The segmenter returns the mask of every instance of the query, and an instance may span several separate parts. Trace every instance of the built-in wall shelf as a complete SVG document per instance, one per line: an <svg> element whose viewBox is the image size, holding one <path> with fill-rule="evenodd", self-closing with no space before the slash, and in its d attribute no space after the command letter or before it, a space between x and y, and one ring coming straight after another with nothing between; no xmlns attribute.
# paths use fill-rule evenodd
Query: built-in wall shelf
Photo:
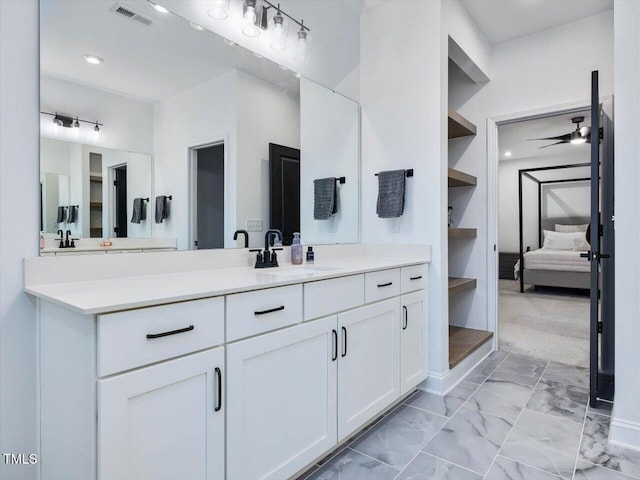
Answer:
<svg viewBox="0 0 640 480"><path fill-rule="evenodd" d="M477 228L470 228L448 227L448 238L473 238L477 237Z"/></svg>
<svg viewBox="0 0 640 480"><path fill-rule="evenodd" d="M475 186L477 183L477 177L473 176L452 168L448 168L448 187L458 187Z"/></svg>
<svg viewBox="0 0 640 480"><path fill-rule="evenodd" d="M90 177L89 177L91 182L97 182L101 183L102 181L102 176L94 175L90 175Z"/></svg>
<svg viewBox="0 0 640 480"><path fill-rule="evenodd" d="M449 109L448 112L448 138L450 139L476 135L477 130L476 126L461 115L453 110Z"/></svg>
<svg viewBox="0 0 640 480"><path fill-rule="evenodd" d="M102 227L90 227L90 237L93 238L98 238L102 237Z"/></svg>
<svg viewBox="0 0 640 480"><path fill-rule="evenodd" d="M449 369L453 368L474 352L493 337L493 332L454 326L449 326Z"/></svg>
<svg viewBox="0 0 640 480"><path fill-rule="evenodd" d="M477 284L477 280L473 278L469 278L449 277L448 282L448 287L449 297L466 291L475 289Z"/></svg>
<svg viewBox="0 0 640 480"><path fill-rule="evenodd" d="M90 207L93 208L102 208L103 205L102 202L90 202Z"/></svg>

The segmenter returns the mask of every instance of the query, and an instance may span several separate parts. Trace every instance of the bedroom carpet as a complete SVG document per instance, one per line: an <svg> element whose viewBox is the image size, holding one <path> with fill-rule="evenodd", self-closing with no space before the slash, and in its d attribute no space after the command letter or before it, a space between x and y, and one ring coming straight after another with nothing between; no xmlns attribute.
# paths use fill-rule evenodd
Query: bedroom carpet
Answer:
<svg viewBox="0 0 640 480"><path fill-rule="evenodd" d="M589 297L569 293L564 293L561 289L537 292L531 287L523 294L519 293L517 282L512 280L499 280L499 349L511 353L577 366L588 367L589 359Z"/></svg>

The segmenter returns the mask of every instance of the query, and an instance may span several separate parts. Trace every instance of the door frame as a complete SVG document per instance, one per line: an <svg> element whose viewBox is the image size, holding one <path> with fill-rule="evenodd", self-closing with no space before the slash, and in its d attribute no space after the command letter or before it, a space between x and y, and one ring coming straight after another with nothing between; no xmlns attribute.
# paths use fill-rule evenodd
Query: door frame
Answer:
<svg viewBox="0 0 640 480"><path fill-rule="evenodd" d="M494 332L493 341L494 350L498 350L499 342L498 299L499 301L498 278L499 227L498 196L499 191L498 178L499 151L498 146L498 127L505 124L586 110L590 109L591 102L589 98L579 101L553 105L495 116L487 118L486 126L487 130L487 247L487 309L488 329ZM612 99L611 95L600 96L600 103L602 104Z"/></svg>
<svg viewBox="0 0 640 480"><path fill-rule="evenodd" d="M213 139L200 142L187 147L188 189L188 227L187 250L197 250L194 244L197 238L197 151L201 149L221 145L223 146L224 177L224 248L235 248L235 242L229 234L236 230L236 212L237 206L235 188L236 168L235 163L230 161L231 157L229 150L230 143L228 134L214 135Z"/></svg>

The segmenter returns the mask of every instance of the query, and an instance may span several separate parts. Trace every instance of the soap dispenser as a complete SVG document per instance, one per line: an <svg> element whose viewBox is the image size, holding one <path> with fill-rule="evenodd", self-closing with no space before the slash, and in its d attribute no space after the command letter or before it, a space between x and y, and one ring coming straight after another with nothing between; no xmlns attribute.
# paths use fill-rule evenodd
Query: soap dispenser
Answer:
<svg viewBox="0 0 640 480"><path fill-rule="evenodd" d="M298 265L302 264L303 258L303 254L300 236L300 232L294 232L294 236L291 247L291 264Z"/></svg>

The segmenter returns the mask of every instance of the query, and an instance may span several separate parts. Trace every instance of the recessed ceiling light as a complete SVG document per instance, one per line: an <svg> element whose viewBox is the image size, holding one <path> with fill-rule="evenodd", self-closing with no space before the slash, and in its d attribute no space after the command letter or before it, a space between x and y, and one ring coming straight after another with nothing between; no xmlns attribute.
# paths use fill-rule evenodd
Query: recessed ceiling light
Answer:
<svg viewBox="0 0 640 480"><path fill-rule="evenodd" d="M225 44L229 46L235 46L238 45L234 42L226 38L225 37L224 42Z"/></svg>
<svg viewBox="0 0 640 480"><path fill-rule="evenodd" d="M193 22L190 22L190 26L194 29L198 31L203 31L205 30L204 27L201 26Z"/></svg>
<svg viewBox="0 0 640 480"><path fill-rule="evenodd" d="M83 55L83 57L87 62L91 64L96 65L103 63L103 58L94 55L86 54L87 55Z"/></svg>
<svg viewBox="0 0 640 480"><path fill-rule="evenodd" d="M510 157L512 156L512 152L510 151L505 151L504 156L506 157Z"/></svg>
<svg viewBox="0 0 640 480"><path fill-rule="evenodd" d="M169 10L164 7L149 0L148 1L148 2L157 12L165 14L170 12L169 11Z"/></svg>

